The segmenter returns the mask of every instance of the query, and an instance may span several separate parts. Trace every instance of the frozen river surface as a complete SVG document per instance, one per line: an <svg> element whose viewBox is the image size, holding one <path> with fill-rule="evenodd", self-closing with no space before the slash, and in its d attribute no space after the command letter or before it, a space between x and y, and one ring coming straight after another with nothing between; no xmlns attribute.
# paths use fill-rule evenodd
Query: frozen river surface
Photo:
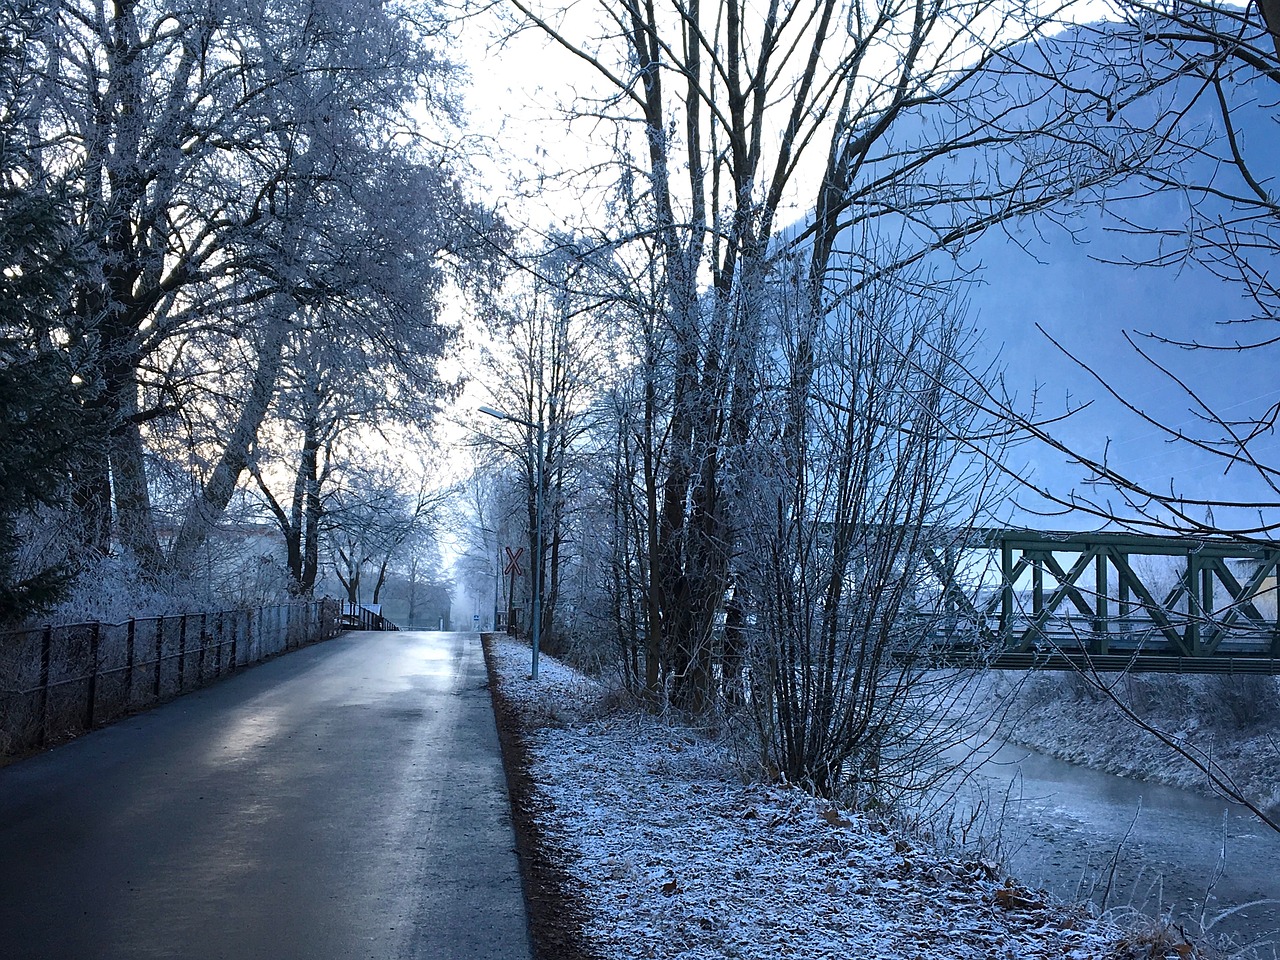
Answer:
<svg viewBox="0 0 1280 960"><path fill-rule="evenodd" d="M970 804L977 798L1007 812L1001 832L1002 852L1014 876L1070 899L1089 899L1108 908L1132 908L1149 915L1169 915L1188 930L1229 937L1237 945L1252 946L1259 957L1280 957L1280 836L1239 806L1177 789L1127 779L1065 763L1019 747L1002 745L979 767L968 792Z"/></svg>

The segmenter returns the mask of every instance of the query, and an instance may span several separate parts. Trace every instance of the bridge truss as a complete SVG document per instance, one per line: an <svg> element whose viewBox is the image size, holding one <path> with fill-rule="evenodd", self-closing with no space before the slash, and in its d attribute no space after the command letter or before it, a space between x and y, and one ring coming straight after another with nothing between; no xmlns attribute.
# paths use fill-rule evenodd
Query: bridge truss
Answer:
<svg viewBox="0 0 1280 960"><path fill-rule="evenodd" d="M930 550L925 557L943 592L946 615L934 634L940 648L958 657L981 656L997 669L1040 668L1219 673L1280 673L1280 620L1277 616L1277 568L1280 563L1280 546L1247 543L1219 538L1186 538L1117 533L1042 532L1027 530L983 529L975 531L959 546Z"/></svg>

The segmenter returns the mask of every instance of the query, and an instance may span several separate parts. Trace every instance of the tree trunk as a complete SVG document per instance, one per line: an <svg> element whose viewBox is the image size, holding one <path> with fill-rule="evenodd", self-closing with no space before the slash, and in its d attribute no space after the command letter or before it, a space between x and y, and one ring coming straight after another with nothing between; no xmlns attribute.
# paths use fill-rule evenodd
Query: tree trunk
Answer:
<svg viewBox="0 0 1280 960"><path fill-rule="evenodd" d="M408 625L411 626L416 623L417 593L417 588L418 584L417 575L418 560L416 556L410 560L408 587L408 608L407 613Z"/></svg>
<svg viewBox="0 0 1280 960"><path fill-rule="evenodd" d="M194 567L197 552L231 500L240 476L246 468L259 429L270 407L282 361L282 351L286 334L286 325L282 319L269 319L258 353L257 363L250 391L221 456L202 490L188 507L170 556L170 565L175 571L188 572Z"/></svg>
<svg viewBox="0 0 1280 960"><path fill-rule="evenodd" d="M150 578L158 577L163 567L163 555L154 523L145 466L144 448L140 430L133 417L137 404L122 399L121 421L111 436L111 461L118 534L121 545L131 552L144 576Z"/></svg>
<svg viewBox="0 0 1280 960"><path fill-rule="evenodd" d="M358 603L358 599L362 566L354 562L342 549L338 548L337 552L340 561L347 567L349 576L344 576L342 569L335 564L335 572L347 593L348 601L353 605Z"/></svg>
<svg viewBox="0 0 1280 960"><path fill-rule="evenodd" d="M90 555L105 556L111 551L112 505L109 450L105 444L82 452L73 471L70 499L81 524L79 542Z"/></svg>
<svg viewBox="0 0 1280 960"><path fill-rule="evenodd" d="M289 521L289 559L293 593L307 598L312 595L318 574L319 533L322 505L319 495L319 427L314 417L307 417L304 426L304 435L292 493L293 498Z"/></svg>

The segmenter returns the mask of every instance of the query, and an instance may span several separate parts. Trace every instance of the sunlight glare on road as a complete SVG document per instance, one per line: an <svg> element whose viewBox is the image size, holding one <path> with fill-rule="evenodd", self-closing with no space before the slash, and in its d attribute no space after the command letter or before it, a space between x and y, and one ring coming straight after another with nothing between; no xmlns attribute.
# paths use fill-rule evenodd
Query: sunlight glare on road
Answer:
<svg viewBox="0 0 1280 960"><path fill-rule="evenodd" d="M277 710L267 709L260 712L256 711L247 712L233 719L221 729L219 735L211 740L206 760L211 767L224 767L243 762L253 749L264 747L281 733L282 714Z"/></svg>

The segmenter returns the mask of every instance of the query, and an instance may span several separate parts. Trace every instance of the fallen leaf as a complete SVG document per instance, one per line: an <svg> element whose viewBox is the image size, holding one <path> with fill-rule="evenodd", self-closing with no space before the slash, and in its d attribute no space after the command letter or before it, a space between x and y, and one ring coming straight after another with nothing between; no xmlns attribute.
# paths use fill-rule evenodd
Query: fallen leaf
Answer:
<svg viewBox="0 0 1280 960"><path fill-rule="evenodd" d="M842 817L836 808L827 808L821 815L824 820L833 827L852 827L852 822Z"/></svg>
<svg viewBox="0 0 1280 960"><path fill-rule="evenodd" d="M1009 887L1005 887L996 891L995 896L996 904L1008 910L1021 910L1044 909L1044 903L1030 898Z"/></svg>

